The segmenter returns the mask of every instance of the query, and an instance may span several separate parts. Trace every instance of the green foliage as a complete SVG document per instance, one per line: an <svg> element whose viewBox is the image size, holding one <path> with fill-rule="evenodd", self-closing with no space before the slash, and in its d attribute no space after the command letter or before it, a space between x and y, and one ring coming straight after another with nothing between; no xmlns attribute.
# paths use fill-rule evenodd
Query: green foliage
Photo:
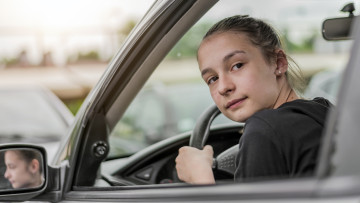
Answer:
<svg viewBox="0 0 360 203"><path fill-rule="evenodd" d="M187 32L182 38L174 47L170 52L167 57L171 59L176 59L186 57L191 57L195 56L199 45L203 37L207 31L212 25L212 23L201 23L196 25Z"/></svg>
<svg viewBox="0 0 360 203"><path fill-rule="evenodd" d="M6 67L15 65L20 62L19 61L17 58L9 58L11 59L7 58L3 58L2 60L2 64L5 64L5 66L8 66Z"/></svg>
<svg viewBox="0 0 360 203"><path fill-rule="evenodd" d="M137 22L136 20L130 20L117 32L121 35L124 35L125 36L129 35L132 30L135 26Z"/></svg>
<svg viewBox="0 0 360 203"><path fill-rule="evenodd" d="M207 30L211 27L213 23L208 22L204 22L196 25L188 31L174 47L170 52L167 57L170 59L176 59L196 56L197 50L200 43ZM318 33L316 29L313 30L311 35L305 37L297 42L290 40L288 31L286 28L283 32L282 40L287 51L291 53L306 53L313 52L314 48L314 44L315 40L318 35Z"/></svg>
<svg viewBox="0 0 360 203"><path fill-rule="evenodd" d="M314 43L318 33L317 32L315 29L312 32L312 34L306 37L305 37L300 41L296 43L290 40L289 37L289 33L287 29L285 29L283 33L282 40L284 46L287 51L291 53L310 53L314 51Z"/></svg>
<svg viewBox="0 0 360 203"><path fill-rule="evenodd" d="M78 58L79 62L81 60L98 60L100 59L99 54L97 51L90 51L86 53L78 53Z"/></svg>
<svg viewBox="0 0 360 203"><path fill-rule="evenodd" d="M77 112L81 106L83 102L83 99L74 99L76 100L64 101L63 101L65 104L73 114L74 115L76 115Z"/></svg>
<svg viewBox="0 0 360 203"><path fill-rule="evenodd" d="M118 30L117 31L117 36L119 44L118 44L120 47L126 38L130 33L136 25L137 23L137 21L133 19L132 20L128 20L125 25L124 25Z"/></svg>

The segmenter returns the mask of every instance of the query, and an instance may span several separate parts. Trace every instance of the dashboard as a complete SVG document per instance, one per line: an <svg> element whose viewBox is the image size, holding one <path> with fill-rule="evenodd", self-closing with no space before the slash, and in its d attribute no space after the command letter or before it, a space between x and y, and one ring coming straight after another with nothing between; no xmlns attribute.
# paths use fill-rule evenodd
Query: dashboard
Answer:
<svg viewBox="0 0 360 203"><path fill-rule="evenodd" d="M102 172L102 178L112 186L148 185L159 184L165 184L178 183L182 182L178 179L175 167L175 159L178 153L178 148L189 145L190 132L172 137L150 146L126 159L120 159L103 162L102 168L106 168L106 172ZM239 140L242 134L243 124L236 125L232 124L229 126L222 126L213 128L210 133L206 144L213 147L215 157L227 149L239 143ZM220 171L214 170L214 175L216 180L224 180L233 179L232 175Z"/></svg>

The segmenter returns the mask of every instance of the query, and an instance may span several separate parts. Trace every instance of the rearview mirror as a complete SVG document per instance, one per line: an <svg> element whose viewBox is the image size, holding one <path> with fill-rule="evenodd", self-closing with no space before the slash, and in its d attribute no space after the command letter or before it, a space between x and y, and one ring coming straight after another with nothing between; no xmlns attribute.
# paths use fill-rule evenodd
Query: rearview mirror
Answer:
<svg viewBox="0 0 360 203"><path fill-rule="evenodd" d="M322 28L322 32L324 39L329 40L345 40L352 39L351 34L351 30L353 22L356 18L355 16L350 16L348 17L338 18L326 19L323 23Z"/></svg>
<svg viewBox="0 0 360 203"><path fill-rule="evenodd" d="M15 149L8 149L0 150L0 190L11 190L37 188L41 187L44 183L44 175L43 171L44 165L44 161L42 155L40 151L36 149L20 148Z"/></svg>

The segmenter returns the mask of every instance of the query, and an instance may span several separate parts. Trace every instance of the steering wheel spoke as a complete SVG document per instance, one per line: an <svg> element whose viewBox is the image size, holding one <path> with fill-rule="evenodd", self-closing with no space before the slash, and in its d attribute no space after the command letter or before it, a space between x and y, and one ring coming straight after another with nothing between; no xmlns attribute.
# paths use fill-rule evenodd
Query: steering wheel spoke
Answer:
<svg viewBox="0 0 360 203"><path fill-rule="evenodd" d="M213 169L217 170L228 173L228 174L233 175L234 175L236 168L236 157L239 151L239 146L238 144L226 150L220 154L214 159L215 162L214 166L216 167Z"/></svg>

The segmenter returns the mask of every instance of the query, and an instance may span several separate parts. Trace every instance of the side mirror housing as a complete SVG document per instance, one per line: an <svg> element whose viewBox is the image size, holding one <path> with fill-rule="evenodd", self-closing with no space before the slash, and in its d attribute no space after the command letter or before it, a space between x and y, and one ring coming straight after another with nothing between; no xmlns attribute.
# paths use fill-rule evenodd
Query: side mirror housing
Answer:
<svg viewBox="0 0 360 203"><path fill-rule="evenodd" d="M46 150L41 146L22 144L7 144L5 145L0 145L0 201L27 201L43 193L44 191L54 187L50 185L55 181L49 181L49 167L47 165ZM56 169L51 169L50 171L56 171Z"/></svg>

